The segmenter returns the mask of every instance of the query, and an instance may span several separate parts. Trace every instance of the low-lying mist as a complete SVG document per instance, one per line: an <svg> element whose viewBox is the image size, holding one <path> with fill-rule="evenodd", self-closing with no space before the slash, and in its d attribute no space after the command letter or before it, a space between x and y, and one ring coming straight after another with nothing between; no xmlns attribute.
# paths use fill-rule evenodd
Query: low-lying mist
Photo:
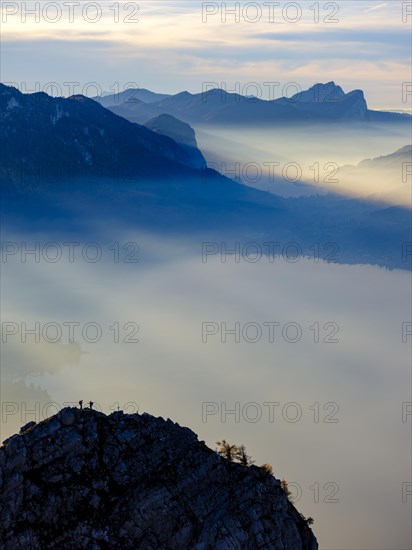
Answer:
<svg viewBox="0 0 412 550"><path fill-rule="evenodd" d="M390 170L372 169L350 172L342 167L346 165L356 165L364 160L391 154L411 142L411 125L398 126L371 124L367 126L360 123L331 123L323 125L304 125L272 128L250 127L196 126L196 132L198 144L210 166L247 185L284 196L294 197L331 192L354 197L367 197L387 203L411 206L412 158L409 158L409 166L391 166Z"/></svg>
<svg viewBox="0 0 412 550"><path fill-rule="evenodd" d="M107 230L93 243L70 244L70 237L47 247L51 237L8 233L2 237L18 246L16 253L9 254L2 263L3 292L2 301L2 438L16 431L24 422L50 415L66 403L92 400L107 413L119 408L169 417L193 429L213 448L218 438L244 444L257 463L271 462L276 476L287 479L301 512L315 519L314 530L321 548L342 549L374 548L407 550L410 541L409 522L410 506L401 494L410 478L410 418L402 404L410 400L410 273L365 266L345 266L307 259L291 262L282 257L270 260L265 256L253 263L233 254L206 253L201 240L161 238L141 233L119 233Z"/></svg>

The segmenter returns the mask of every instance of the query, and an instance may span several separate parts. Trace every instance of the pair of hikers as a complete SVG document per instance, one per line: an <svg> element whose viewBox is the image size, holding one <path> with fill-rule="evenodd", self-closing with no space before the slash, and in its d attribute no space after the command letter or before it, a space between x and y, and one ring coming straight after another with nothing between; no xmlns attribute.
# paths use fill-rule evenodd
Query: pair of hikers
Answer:
<svg viewBox="0 0 412 550"><path fill-rule="evenodd" d="M83 409L83 400L79 400L79 403L80 409ZM94 401L89 401L89 408L92 409L94 403L92 402Z"/></svg>

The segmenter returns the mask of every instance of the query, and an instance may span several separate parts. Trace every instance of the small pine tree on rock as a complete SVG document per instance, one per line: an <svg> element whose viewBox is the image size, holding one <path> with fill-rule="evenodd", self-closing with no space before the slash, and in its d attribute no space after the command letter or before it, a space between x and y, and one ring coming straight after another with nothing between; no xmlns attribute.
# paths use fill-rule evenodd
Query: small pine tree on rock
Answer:
<svg viewBox="0 0 412 550"><path fill-rule="evenodd" d="M225 458L231 463L236 459L238 448L236 445L232 445L223 440L215 442L219 445L218 452L219 454Z"/></svg>
<svg viewBox="0 0 412 550"><path fill-rule="evenodd" d="M282 489L285 493L289 501L292 494L288 487L288 484L286 480L284 479L283 478L280 482L280 485Z"/></svg>
<svg viewBox="0 0 412 550"><path fill-rule="evenodd" d="M273 476L273 469L272 465L266 463L262 465L261 466L262 469L267 471L269 474Z"/></svg>
<svg viewBox="0 0 412 550"><path fill-rule="evenodd" d="M300 515L303 521L309 526L313 525L314 521L312 517L310 517L306 518L301 512Z"/></svg>
<svg viewBox="0 0 412 550"><path fill-rule="evenodd" d="M238 447L236 454L236 458L238 462L244 466L249 466L253 464L254 462L251 457L251 456L247 454L245 446L243 444Z"/></svg>

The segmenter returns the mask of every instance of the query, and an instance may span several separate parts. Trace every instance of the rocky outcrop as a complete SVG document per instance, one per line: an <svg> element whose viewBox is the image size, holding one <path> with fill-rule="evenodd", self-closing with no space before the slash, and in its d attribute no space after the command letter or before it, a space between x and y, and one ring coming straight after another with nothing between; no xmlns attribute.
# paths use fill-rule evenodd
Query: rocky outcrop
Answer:
<svg viewBox="0 0 412 550"><path fill-rule="evenodd" d="M347 93L344 100L345 101L341 100L343 105L341 115L341 120L352 120L363 121L367 119L368 110L366 101L362 90L355 90Z"/></svg>
<svg viewBox="0 0 412 550"><path fill-rule="evenodd" d="M288 500L277 479L261 468L230 463L199 441L192 431L172 422L147 415L114 413L109 416L89 409L66 408L53 417L36 425L30 424L23 427L20 434L10 437L0 449L0 511L1 547L7 550L32 549L198 549L233 549L314 550L318 548L316 540L305 520Z"/></svg>
<svg viewBox="0 0 412 550"><path fill-rule="evenodd" d="M168 114L163 114L150 120L145 123L146 127L155 132L169 137L175 140L177 143L184 144L191 147L197 147L197 143L194 130L190 125L183 122Z"/></svg>
<svg viewBox="0 0 412 550"><path fill-rule="evenodd" d="M318 83L306 91L300 92L289 98L282 98L273 102L276 105L289 106L300 112L304 119L320 122L331 121L362 121L366 120L368 112L367 104L362 90L355 90L345 94L340 86L336 86L334 82L329 82L326 84Z"/></svg>
<svg viewBox="0 0 412 550"><path fill-rule="evenodd" d="M191 167L200 169L206 167L206 162L201 152L198 148L194 129L190 125L167 114L163 114L151 119L145 123L145 126L154 132L169 137L185 148L191 161Z"/></svg>
<svg viewBox="0 0 412 550"><path fill-rule="evenodd" d="M296 94L291 98L293 102L308 103L325 103L336 102L345 96L343 89L332 81L325 84L321 83L317 83L306 91L302 91Z"/></svg>

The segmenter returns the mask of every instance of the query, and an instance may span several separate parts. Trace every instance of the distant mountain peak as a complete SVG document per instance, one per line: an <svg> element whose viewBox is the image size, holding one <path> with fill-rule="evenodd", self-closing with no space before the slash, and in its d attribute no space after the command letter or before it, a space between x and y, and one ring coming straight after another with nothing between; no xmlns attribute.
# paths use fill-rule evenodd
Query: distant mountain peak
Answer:
<svg viewBox="0 0 412 550"><path fill-rule="evenodd" d="M356 95L361 97L364 98L364 94L363 90L359 89L355 89L350 92L347 93L346 96Z"/></svg>
<svg viewBox="0 0 412 550"><path fill-rule="evenodd" d="M178 93L171 97L175 98L179 98L179 99L192 97L194 95L187 91L183 91Z"/></svg>
<svg viewBox="0 0 412 550"><path fill-rule="evenodd" d="M112 94L99 96L94 98L95 100L105 107L116 105L117 106L125 105L134 106L155 103L167 98L167 97L171 97L167 94L162 94L151 91L145 88L128 88L128 89Z"/></svg>
<svg viewBox="0 0 412 550"><path fill-rule="evenodd" d="M68 97L67 99L72 101L76 101L80 103L88 104L89 105L100 106L99 103L92 99L83 95L79 94L75 95L73 95Z"/></svg>
<svg viewBox="0 0 412 550"><path fill-rule="evenodd" d="M299 92L290 98L293 101L305 102L322 103L331 102L336 101L345 96L345 93L342 88L334 83L334 81L331 81L327 83L317 83L308 89L309 90Z"/></svg>

